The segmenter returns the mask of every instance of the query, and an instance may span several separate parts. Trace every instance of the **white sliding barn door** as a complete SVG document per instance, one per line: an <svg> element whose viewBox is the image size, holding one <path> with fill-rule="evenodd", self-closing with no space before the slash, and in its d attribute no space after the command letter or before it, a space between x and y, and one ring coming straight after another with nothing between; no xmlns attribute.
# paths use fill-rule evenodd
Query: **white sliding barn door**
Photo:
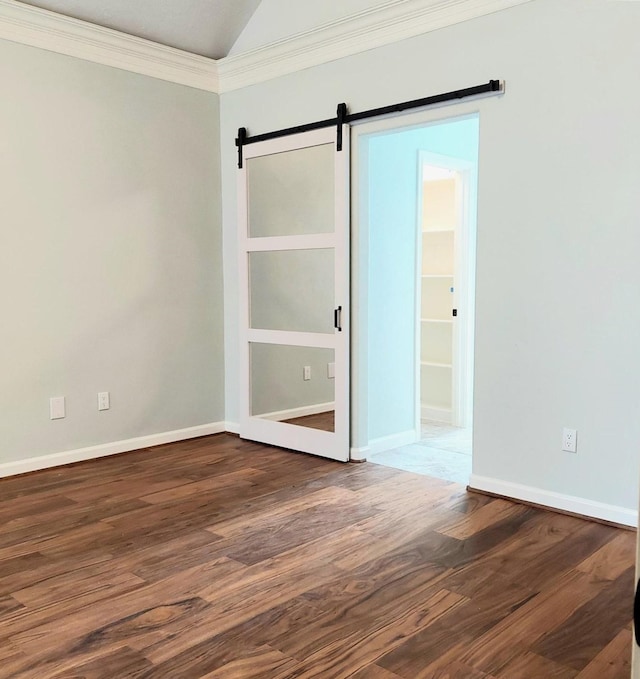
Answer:
<svg viewBox="0 0 640 679"><path fill-rule="evenodd" d="M344 125L342 150L337 152L335 127L244 145L242 167L239 171L239 211L241 379L240 436L244 438L343 461L349 458L349 129Z"/></svg>

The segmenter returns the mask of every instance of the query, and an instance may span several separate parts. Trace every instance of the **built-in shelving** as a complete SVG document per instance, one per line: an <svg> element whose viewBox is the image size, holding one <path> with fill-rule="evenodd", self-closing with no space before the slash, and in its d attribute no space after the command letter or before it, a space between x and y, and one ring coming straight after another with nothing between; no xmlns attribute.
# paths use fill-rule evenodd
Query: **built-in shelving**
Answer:
<svg viewBox="0 0 640 679"><path fill-rule="evenodd" d="M448 207L449 197L455 195L447 181L430 183L425 186L424 200L429 202L431 190L432 211L426 201L423 208L421 285L421 310L420 314L421 338L420 364L421 396L421 411L451 422L453 403L452 391L453 383L453 320L452 315L454 279L455 203Z"/></svg>

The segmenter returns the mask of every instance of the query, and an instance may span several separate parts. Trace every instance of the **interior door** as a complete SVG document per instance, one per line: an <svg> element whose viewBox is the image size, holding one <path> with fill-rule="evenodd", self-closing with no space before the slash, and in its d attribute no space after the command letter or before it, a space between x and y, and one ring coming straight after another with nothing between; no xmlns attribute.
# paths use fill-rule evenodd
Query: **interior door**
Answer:
<svg viewBox="0 0 640 679"><path fill-rule="evenodd" d="M239 212L241 379L240 437L344 461L349 460L349 129L344 125L342 150L337 151L337 129L332 127L246 145L243 150L243 166L239 171Z"/></svg>

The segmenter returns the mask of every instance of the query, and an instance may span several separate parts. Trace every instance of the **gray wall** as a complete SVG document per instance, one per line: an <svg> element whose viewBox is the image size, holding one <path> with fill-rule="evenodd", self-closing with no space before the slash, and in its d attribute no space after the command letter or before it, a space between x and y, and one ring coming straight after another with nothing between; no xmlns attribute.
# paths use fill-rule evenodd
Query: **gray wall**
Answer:
<svg viewBox="0 0 640 679"><path fill-rule="evenodd" d="M221 113L225 274L226 389L227 419L237 419L237 355L236 184L234 137L240 125L255 133L332 116L337 103L344 100L356 111L504 77L509 85L506 97L476 102L480 117L474 468L476 474L636 510L637 506L640 380L637 348L640 344L640 268L637 263L640 246L640 204L637 199L637 160L640 156L637 116L640 94L628 85L636 80L640 51L636 28L640 22L640 4L594 0L536 0L521 6L221 96ZM578 455L560 452L562 426L578 428ZM441 113L455 115L465 108L454 105Z"/></svg>
<svg viewBox="0 0 640 679"><path fill-rule="evenodd" d="M3 84L0 111L0 171L1 201L0 284L3 322L0 338L0 463L224 420L219 147L219 103L216 95L0 40L0 80ZM67 418L49 421L48 397L66 395ZM96 392L111 391L111 410L97 412Z"/></svg>

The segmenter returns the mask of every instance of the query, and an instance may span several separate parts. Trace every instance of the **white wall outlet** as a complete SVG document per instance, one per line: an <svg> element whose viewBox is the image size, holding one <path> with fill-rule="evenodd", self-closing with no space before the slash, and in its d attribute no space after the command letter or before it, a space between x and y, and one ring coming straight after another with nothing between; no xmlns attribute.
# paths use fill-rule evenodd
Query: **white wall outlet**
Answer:
<svg viewBox="0 0 640 679"><path fill-rule="evenodd" d="M568 452L577 453L577 430L574 429L564 428L563 431L562 450Z"/></svg>
<svg viewBox="0 0 640 679"><path fill-rule="evenodd" d="M98 395L98 410L101 411L108 410L110 407L110 399L109 392L99 392Z"/></svg>
<svg viewBox="0 0 640 679"><path fill-rule="evenodd" d="M335 363L333 362L329 362L331 363L327 363L327 376L330 380L335 378Z"/></svg>
<svg viewBox="0 0 640 679"><path fill-rule="evenodd" d="M65 418L66 415L65 398L64 396L60 397L54 397L50 398L50 419L52 420Z"/></svg>
<svg viewBox="0 0 640 679"><path fill-rule="evenodd" d="M312 379L311 378L311 366L304 366L303 371L303 380L307 381Z"/></svg>

